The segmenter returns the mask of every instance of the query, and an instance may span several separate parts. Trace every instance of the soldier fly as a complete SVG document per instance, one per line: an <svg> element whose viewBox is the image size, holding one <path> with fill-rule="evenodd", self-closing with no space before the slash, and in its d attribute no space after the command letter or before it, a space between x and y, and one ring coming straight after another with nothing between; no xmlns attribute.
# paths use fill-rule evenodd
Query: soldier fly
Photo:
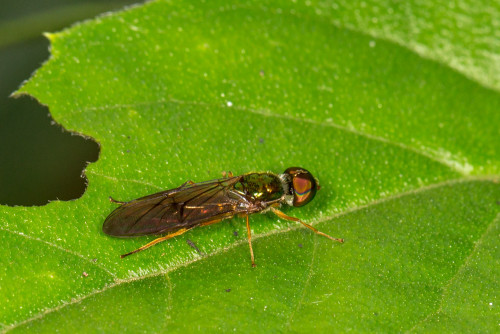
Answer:
<svg viewBox="0 0 500 334"><path fill-rule="evenodd" d="M189 180L177 188L157 193L127 202L116 201L110 197L111 201L120 204L106 219L103 225L103 232L109 235L117 237L132 237L148 235L166 234L135 250L121 256L122 258L146 249L158 243L180 235L196 227L214 224L237 215L246 217L246 223L252 266L255 267L254 257L251 240L251 233L248 216L254 213L271 211L280 218L291 221L298 222L318 234L338 242L343 243L343 239L334 238L316 229L297 218L289 216L278 209L282 204L298 207L304 206L314 198L319 186L312 174L303 168L295 167L289 167L284 173L279 175L269 172L248 173L236 177L231 173L220 179L197 183Z"/></svg>

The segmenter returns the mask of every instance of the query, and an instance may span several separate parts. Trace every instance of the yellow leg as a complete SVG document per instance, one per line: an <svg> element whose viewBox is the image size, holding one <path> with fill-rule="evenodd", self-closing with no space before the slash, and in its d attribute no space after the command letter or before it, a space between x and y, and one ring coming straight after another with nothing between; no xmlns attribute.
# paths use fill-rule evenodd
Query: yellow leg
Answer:
<svg viewBox="0 0 500 334"><path fill-rule="evenodd" d="M189 180L187 181L177 188L179 188L179 189L184 187L188 185L192 185L196 183L191 180Z"/></svg>
<svg viewBox="0 0 500 334"><path fill-rule="evenodd" d="M335 241L342 243L344 242L344 240L339 238L334 238L318 230L310 225L303 222L299 219L298 218L289 216L285 214L279 210L271 206L271 210L279 217L290 221L299 222L316 233L317 234L321 235Z"/></svg>
<svg viewBox="0 0 500 334"><path fill-rule="evenodd" d="M110 196L109 197L110 202L120 204L122 205L127 203L127 202L116 200Z"/></svg>
<svg viewBox="0 0 500 334"><path fill-rule="evenodd" d="M248 238L250 253L251 257L252 267L256 267L255 261L254 260L254 256L251 239L251 232L249 222L249 218L247 214L246 219L246 224L247 228Z"/></svg>
<svg viewBox="0 0 500 334"><path fill-rule="evenodd" d="M167 235L163 237L158 238L143 246L133 251L126 254L121 255L121 259L132 254L139 252L148 248L156 244L182 234L192 229L197 226L193 226L193 227L181 229L173 233ZM217 223L221 221L221 219L218 219L210 221L201 224L198 226L205 226Z"/></svg>
<svg viewBox="0 0 500 334"><path fill-rule="evenodd" d="M226 178L232 178L234 176L232 172L230 171L227 172L225 171L222 172L222 177L224 178L228 177Z"/></svg>
<svg viewBox="0 0 500 334"><path fill-rule="evenodd" d="M121 255L121 259L132 254L139 252L148 248L156 244L174 237L182 234L190 230L192 228L185 228L179 230L175 232L162 237L158 238L143 246L131 252Z"/></svg>

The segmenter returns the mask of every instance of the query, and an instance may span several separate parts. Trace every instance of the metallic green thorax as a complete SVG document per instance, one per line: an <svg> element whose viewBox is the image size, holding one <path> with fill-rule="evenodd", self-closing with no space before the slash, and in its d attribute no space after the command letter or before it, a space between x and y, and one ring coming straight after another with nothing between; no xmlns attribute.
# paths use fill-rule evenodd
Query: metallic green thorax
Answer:
<svg viewBox="0 0 500 334"><path fill-rule="evenodd" d="M274 201L280 199L284 194L282 182L277 175L270 173L250 173L242 177L239 182L234 185L235 189L244 195L263 202Z"/></svg>

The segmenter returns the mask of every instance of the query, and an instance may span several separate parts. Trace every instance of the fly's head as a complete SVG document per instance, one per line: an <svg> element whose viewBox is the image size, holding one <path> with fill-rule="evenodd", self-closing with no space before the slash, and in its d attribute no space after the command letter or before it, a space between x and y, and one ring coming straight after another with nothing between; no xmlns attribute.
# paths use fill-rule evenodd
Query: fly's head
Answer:
<svg viewBox="0 0 500 334"><path fill-rule="evenodd" d="M316 180L308 170L298 167L291 167L286 169L282 177L286 194L285 199L286 203L292 206L297 207L303 206L310 202L315 196L316 192L319 188Z"/></svg>

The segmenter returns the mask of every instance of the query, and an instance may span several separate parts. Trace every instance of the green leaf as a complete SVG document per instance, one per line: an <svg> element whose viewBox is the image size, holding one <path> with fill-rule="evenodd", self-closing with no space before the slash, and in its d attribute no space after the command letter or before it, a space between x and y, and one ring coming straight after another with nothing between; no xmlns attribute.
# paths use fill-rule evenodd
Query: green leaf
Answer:
<svg viewBox="0 0 500 334"><path fill-rule="evenodd" d="M348 330L381 332L463 330L493 331L498 325L499 256L497 250L499 226L500 121L498 92L483 87L497 85L495 80L470 81L474 68L456 67L429 42L430 54L409 39L398 40L405 32L390 34L391 20L403 20L405 11L395 8L376 33L360 24L353 8L350 24L340 22L334 7L326 10L324 4L271 3L263 4L172 3L157 1L92 20L50 36L53 57L20 89L49 106L54 119L68 129L96 139L101 145L100 159L87 167L88 189L82 198L68 202L53 202L43 207L0 207L0 237L2 242L0 280L0 322L6 330L67 331L172 331L208 329L216 330L273 331ZM192 231L123 260L118 256L139 247L155 238L115 239L101 233L102 222L115 206L107 197L127 200L180 185L187 180L202 181L219 177L227 169L236 174L267 170L279 173L291 166L304 166L320 180L321 189L312 203L300 209L283 209L333 236L345 238L343 246L269 214L251 216L257 268L251 269L244 221L241 217ZM440 33L440 25L431 18L426 21L432 34ZM443 44L464 52L464 47L449 37ZM479 64L481 59L470 56L468 64ZM453 19L462 15L453 10L446 14ZM199 252L185 242L189 239L199 248Z"/></svg>

